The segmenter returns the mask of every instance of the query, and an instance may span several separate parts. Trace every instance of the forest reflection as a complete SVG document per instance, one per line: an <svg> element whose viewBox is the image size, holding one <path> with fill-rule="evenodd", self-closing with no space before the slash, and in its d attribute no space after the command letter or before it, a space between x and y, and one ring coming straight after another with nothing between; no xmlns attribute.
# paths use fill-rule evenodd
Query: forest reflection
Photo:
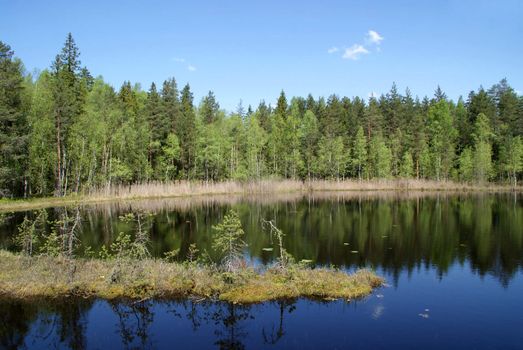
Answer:
<svg viewBox="0 0 523 350"><path fill-rule="evenodd" d="M148 224L152 242L151 251L155 257L162 257L165 252L180 249L179 259L185 258L191 244L196 244L199 251L215 258L211 245L213 234L212 226L220 221L231 206L239 212L246 234L247 247L246 255L252 264L269 264L277 253L274 240L262 229L261 219L272 220L285 232L285 248L299 261L303 259L312 260L315 265L333 265L345 268L370 267L382 270L396 281L402 272L411 273L416 269L435 269L441 278L454 263L469 265L473 272L482 276L488 274L495 276L505 287L522 266L523 256L523 202L521 194L458 193L392 192L370 192L294 194L263 196L222 196L175 199L128 201L88 205L82 208L82 230L79 236L82 242L78 254L87 246L97 250L104 244L110 244L119 232L131 230L130 226L117 218L127 212L148 211L154 214ZM6 249L14 249L11 238L26 212L11 213L0 230L0 244ZM68 208L50 208L49 217L58 217Z"/></svg>
<svg viewBox="0 0 523 350"><path fill-rule="evenodd" d="M66 302L49 301L29 302L0 300L0 307L3 311L0 316L0 347L4 349L30 348L37 345L42 348L57 348L80 349L96 347L92 332L88 332L87 326L104 328L111 336L111 342L115 347L129 349L149 349L157 346L152 326L156 321L156 313L161 313L164 323L175 324L176 318L191 325L192 331L196 333L204 328L206 346L215 346L221 349L245 349L244 340L253 335L244 327L245 323L255 320L256 306L245 306L226 303L199 302L194 300L178 301L153 301L149 300L137 302L88 300L73 299ZM275 345L285 334L285 316L296 309L294 301L289 300L271 303L270 307L276 308L280 311L270 327L262 327L255 336L260 336L266 344ZM181 330L172 329L173 335ZM106 323L107 319L111 319L112 323Z"/></svg>

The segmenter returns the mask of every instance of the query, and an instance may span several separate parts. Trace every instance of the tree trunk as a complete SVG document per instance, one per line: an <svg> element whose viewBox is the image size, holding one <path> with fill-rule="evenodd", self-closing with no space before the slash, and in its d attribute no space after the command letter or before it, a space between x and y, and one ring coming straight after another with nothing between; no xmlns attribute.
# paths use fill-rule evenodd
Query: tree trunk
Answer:
<svg viewBox="0 0 523 350"><path fill-rule="evenodd" d="M61 119L59 111L55 116L56 139L57 144L56 148L57 156L57 161L55 169L55 191L54 196L61 196L61 189L62 185L61 172L62 168L61 159Z"/></svg>

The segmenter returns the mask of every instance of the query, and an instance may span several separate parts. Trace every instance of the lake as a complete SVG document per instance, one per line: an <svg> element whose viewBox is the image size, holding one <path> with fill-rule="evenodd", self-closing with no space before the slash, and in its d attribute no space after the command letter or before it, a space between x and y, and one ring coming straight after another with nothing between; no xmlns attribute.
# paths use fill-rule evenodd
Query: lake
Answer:
<svg viewBox="0 0 523 350"><path fill-rule="evenodd" d="M87 246L95 251L112 242L118 233L133 230L132 226L118 219L128 212L146 211L152 214L145 225L151 234L151 254L159 258L172 249L179 249L179 260L186 259L191 245L196 244L198 257L214 261L218 259L212 250L213 225L219 222L231 207L239 212L248 245L244 255L251 265L270 264L278 253L276 241L262 226L262 220L273 220L285 234L284 245L297 261L310 259L315 266L334 266L350 271L362 267L373 268L387 280L387 285L366 298L355 301L314 301L299 299L244 306L198 300L119 302L84 300L21 302L0 300L0 348L93 348L222 348L226 349L279 348L311 349L324 348L523 348L523 197L519 194L464 194L388 192L379 194L369 192L333 193L250 196L197 197L188 199L144 200L85 205L81 208L82 222L77 255L81 256ZM16 212L9 214L0 229L0 248L14 250L12 238L24 217L34 213ZM61 219L71 208L48 208L49 219Z"/></svg>

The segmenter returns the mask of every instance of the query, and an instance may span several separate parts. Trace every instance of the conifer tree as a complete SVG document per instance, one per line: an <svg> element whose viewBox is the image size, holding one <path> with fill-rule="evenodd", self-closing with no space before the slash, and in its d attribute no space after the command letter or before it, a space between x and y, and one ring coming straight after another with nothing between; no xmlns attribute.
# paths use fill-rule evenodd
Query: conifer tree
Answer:
<svg viewBox="0 0 523 350"><path fill-rule="evenodd" d="M205 123L209 124L215 121L218 117L219 105L212 91L209 91L207 95L203 99L200 108L200 114L202 118Z"/></svg>
<svg viewBox="0 0 523 350"><path fill-rule="evenodd" d="M194 159L196 152L196 140L197 136L196 131L195 115L193 103L193 95L188 84L186 84L182 90L181 99L181 111L179 123L177 129L177 135L181 146L180 159L181 166L185 174L183 175L187 178L189 178L192 169L194 165Z"/></svg>
<svg viewBox="0 0 523 350"><path fill-rule="evenodd" d="M17 196L22 195L26 196L27 192L27 150L29 126L27 122L27 117L22 104L22 92L23 88L22 67L21 61L12 57L14 53L8 45L0 41L0 197L7 196Z"/></svg>

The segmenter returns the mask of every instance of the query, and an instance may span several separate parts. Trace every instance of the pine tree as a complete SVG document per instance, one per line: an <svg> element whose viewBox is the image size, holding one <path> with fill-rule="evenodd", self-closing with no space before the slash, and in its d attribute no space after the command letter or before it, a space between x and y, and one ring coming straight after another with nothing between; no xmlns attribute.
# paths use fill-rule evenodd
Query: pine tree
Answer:
<svg viewBox="0 0 523 350"><path fill-rule="evenodd" d="M243 250L246 244L243 240L244 233L238 213L234 210L230 210L219 224L213 226L213 229L216 233L212 246L217 252L223 256L223 261L222 259L223 266L227 272L233 272L239 268L243 254Z"/></svg>

